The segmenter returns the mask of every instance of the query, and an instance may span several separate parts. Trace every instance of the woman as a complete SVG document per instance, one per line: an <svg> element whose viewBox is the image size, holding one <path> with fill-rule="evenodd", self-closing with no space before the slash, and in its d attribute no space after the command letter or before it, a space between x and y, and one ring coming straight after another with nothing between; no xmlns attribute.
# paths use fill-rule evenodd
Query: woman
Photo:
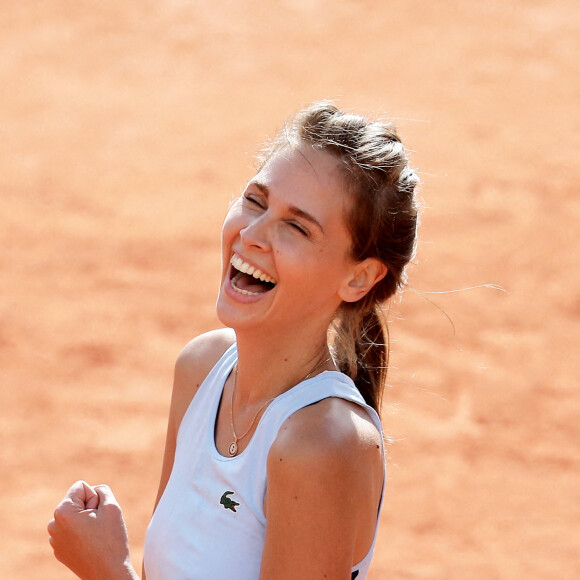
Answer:
<svg viewBox="0 0 580 580"><path fill-rule="evenodd" d="M404 269L414 253L417 226L416 175L408 166L404 148L392 127L341 111L324 101L299 112L265 151L257 173L227 214L222 231L223 270L216 312L226 328L191 340L177 359L164 461L156 506L146 537L143 577L149 580L212 579L270 579L323 578L336 579L365 578L372 556L384 486L384 457L379 412L388 356L379 307L404 283ZM127 538L121 512L109 488L77 482L58 507L48 529L56 557L85 580L138 578L130 563Z"/></svg>

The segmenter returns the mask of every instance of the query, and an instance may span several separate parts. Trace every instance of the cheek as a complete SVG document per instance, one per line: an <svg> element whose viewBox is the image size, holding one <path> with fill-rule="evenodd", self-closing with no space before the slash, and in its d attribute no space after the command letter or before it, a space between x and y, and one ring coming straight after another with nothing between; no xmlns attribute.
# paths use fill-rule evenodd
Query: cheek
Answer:
<svg viewBox="0 0 580 580"><path fill-rule="evenodd" d="M330 252L324 249L317 249L312 252L294 252L290 255L286 253L284 263L290 272L297 292L301 294L308 293L319 296L334 295L337 291L347 274L347 265L345 260L334 252Z"/></svg>
<svg viewBox="0 0 580 580"><path fill-rule="evenodd" d="M222 227L222 244L225 245L229 243L237 234L242 228L240 212L236 203L229 211L224 220Z"/></svg>

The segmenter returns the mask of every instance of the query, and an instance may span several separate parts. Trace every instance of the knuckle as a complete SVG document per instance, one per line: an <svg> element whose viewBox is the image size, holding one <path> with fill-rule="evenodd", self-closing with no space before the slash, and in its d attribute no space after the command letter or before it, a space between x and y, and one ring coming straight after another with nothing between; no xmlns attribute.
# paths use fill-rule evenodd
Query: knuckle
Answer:
<svg viewBox="0 0 580 580"><path fill-rule="evenodd" d="M115 503L107 503L102 506L103 511L111 516L119 516L121 513L121 509L119 505Z"/></svg>
<svg viewBox="0 0 580 580"><path fill-rule="evenodd" d="M54 510L53 520L57 525L61 525L67 522L69 513L66 509L66 504L67 503L63 502Z"/></svg>
<svg viewBox="0 0 580 580"><path fill-rule="evenodd" d="M54 512L52 522L56 525L60 523L64 520L64 515L62 509L59 507L57 507Z"/></svg>

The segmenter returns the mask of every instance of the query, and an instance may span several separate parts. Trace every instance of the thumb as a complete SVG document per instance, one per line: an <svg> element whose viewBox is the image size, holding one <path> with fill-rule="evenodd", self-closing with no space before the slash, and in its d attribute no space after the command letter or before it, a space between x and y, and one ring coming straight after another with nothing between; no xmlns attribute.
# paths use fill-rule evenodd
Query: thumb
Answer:
<svg viewBox="0 0 580 580"><path fill-rule="evenodd" d="M97 493L94 488L85 482L83 482L83 486L85 491L85 503L86 509L96 509L99 504L99 497Z"/></svg>

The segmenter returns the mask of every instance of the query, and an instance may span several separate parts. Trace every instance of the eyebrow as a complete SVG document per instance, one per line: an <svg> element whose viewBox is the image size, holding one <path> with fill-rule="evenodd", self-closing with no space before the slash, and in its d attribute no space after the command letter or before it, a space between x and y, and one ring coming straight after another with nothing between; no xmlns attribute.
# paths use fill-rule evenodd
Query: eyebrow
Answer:
<svg viewBox="0 0 580 580"><path fill-rule="evenodd" d="M314 216L302 209L293 205L288 206L288 211L295 216L300 217L317 227L324 235L324 230L321 224ZM254 179L249 182L249 185L253 185L259 189L263 193L266 198L270 198L270 190L268 186L262 182L258 181L257 179Z"/></svg>

